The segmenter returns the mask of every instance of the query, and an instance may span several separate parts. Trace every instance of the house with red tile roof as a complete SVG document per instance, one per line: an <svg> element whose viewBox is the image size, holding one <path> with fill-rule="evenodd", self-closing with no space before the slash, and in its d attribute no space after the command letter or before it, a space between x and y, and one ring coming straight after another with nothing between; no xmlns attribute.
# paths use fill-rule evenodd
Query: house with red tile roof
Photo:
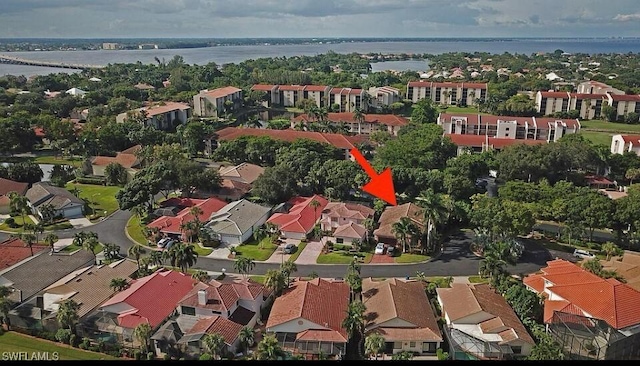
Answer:
<svg viewBox="0 0 640 366"><path fill-rule="evenodd" d="M15 237L13 238L9 238L1 242L0 243L0 271L7 269L23 261L24 260L32 257L30 248L22 239ZM41 246L35 245L32 247L34 255L47 248Z"/></svg>
<svg viewBox="0 0 640 366"><path fill-rule="evenodd" d="M20 195L25 195L28 189L28 183L19 182L3 178L0 178L0 214L8 214L10 211L10 200L9 195L11 192L15 192Z"/></svg>
<svg viewBox="0 0 640 366"><path fill-rule="evenodd" d="M202 90L193 97L194 114L201 117L219 117L224 115L227 110L233 110L241 105L243 98L243 90L236 87L229 86L210 90ZM226 102L231 102L231 107L228 107Z"/></svg>
<svg viewBox="0 0 640 366"><path fill-rule="evenodd" d="M366 307L365 316L365 334L379 333L385 340L385 348L381 351L387 354L393 354L406 351L416 354L429 354L433 355L443 342L443 336L441 332L434 312L427 297L424 286L421 282L395 279L381 280L374 280L366 277L362 282L362 298Z"/></svg>
<svg viewBox="0 0 640 366"><path fill-rule="evenodd" d="M252 190L252 184L264 171L263 167L245 162L234 166L220 166L219 171L220 176L222 179L221 186L215 194L216 196L226 200L232 201L239 200Z"/></svg>
<svg viewBox="0 0 640 366"><path fill-rule="evenodd" d="M180 124L184 124L191 116L191 107L187 104L175 102L161 102L130 111L122 113L116 116L116 122L121 123L132 118L143 119L142 123L145 126L152 126L157 129L162 130L167 130Z"/></svg>
<svg viewBox="0 0 640 366"><path fill-rule="evenodd" d="M348 132L356 134L370 134L377 131L385 131L392 135L396 135L400 128L407 125L409 122L406 118L390 114L363 114L363 120L356 120L354 117L355 114L350 112L344 112L340 113L328 113L327 117L327 121L335 126L339 126L343 124L348 128ZM313 123L317 122L317 119L311 117L306 114L302 114L294 118L291 122L291 128L295 129L297 125Z"/></svg>
<svg viewBox="0 0 640 366"><path fill-rule="evenodd" d="M271 107L275 105L279 105L280 103L279 85L269 84L256 84L251 87L250 91L261 92L266 93L264 100L262 100L262 105L267 108Z"/></svg>
<svg viewBox="0 0 640 366"><path fill-rule="evenodd" d="M487 284L466 284L454 283L451 288L437 288L437 299L442 310L442 315L446 323L444 330L449 341L450 349L449 354L455 356L461 353L469 354L478 359L510 359L514 357L523 357L529 355L535 343L530 335L514 311L504 298Z"/></svg>
<svg viewBox="0 0 640 366"><path fill-rule="evenodd" d="M393 228L393 224L400 221L400 218L407 217L418 227L422 227L424 222L423 213L424 209L413 203L405 203L405 204L394 206L387 206L378 220L379 226L373 233L376 241L396 246L397 241Z"/></svg>
<svg viewBox="0 0 640 366"><path fill-rule="evenodd" d="M116 163L121 165L127 172L127 181L130 181L135 175L141 167L142 159L137 155L142 149L142 145L137 145L117 153L115 157L107 156L95 156L89 159L89 162L91 166L91 172L86 172L95 176L106 177L105 170L110 163Z"/></svg>
<svg viewBox="0 0 640 366"><path fill-rule="evenodd" d="M284 212L276 212L266 221L277 226L280 232L282 237L290 239L305 239L320 219L323 211L329 202L323 197L319 195L315 195L311 197L295 197L288 201L283 207ZM317 202L317 207L313 202Z"/></svg>
<svg viewBox="0 0 640 366"><path fill-rule="evenodd" d="M244 326L221 316L215 315L199 318L193 327L184 334L177 342L177 344L184 347L184 351L188 357L195 359L207 351L202 341L207 334L211 335L218 334L222 336L224 340L223 348L221 346L220 354L230 353L235 354L240 344L239 334Z"/></svg>
<svg viewBox="0 0 640 366"><path fill-rule="evenodd" d="M171 207L172 203L176 207L182 208L175 216L165 215L158 217L146 226L150 228L157 228L159 232L167 236L178 237L184 241L188 240L184 231L181 227L183 224L197 219L192 213L195 206L202 212L196 216L201 223L206 223L211 216L227 205L227 202L215 197L205 199L182 198L178 199L175 198L168 202L163 202L163 208ZM166 213L171 213L166 210L162 211Z"/></svg>
<svg viewBox="0 0 640 366"><path fill-rule="evenodd" d="M96 323L97 328L103 332L112 334L122 342L122 338L132 340L135 327L143 323L147 323L154 329L161 325L174 312L178 302L193 289L194 281L190 275L170 270L159 270L148 276L133 280L128 288L116 294L111 298L100 305L98 309L99 313L99 319Z"/></svg>
<svg viewBox="0 0 640 366"><path fill-rule="evenodd" d="M450 104L476 105L478 100L487 100L487 83L473 83L463 82L459 83L447 82L413 81L407 83L407 99L411 100L415 103L422 99L431 99L434 103L452 105Z"/></svg>
<svg viewBox="0 0 640 366"><path fill-rule="evenodd" d="M610 150L612 154L623 154L627 152L632 152L639 156L640 156L640 135L621 134L617 134L612 136L611 146L611 150Z"/></svg>
<svg viewBox="0 0 640 366"><path fill-rule="evenodd" d="M322 231L331 231L334 242L342 244L350 244L354 239L363 240L366 234L365 220L373 218L374 210L369 207L357 203L329 202L322 212L320 222Z"/></svg>
<svg viewBox="0 0 640 366"><path fill-rule="evenodd" d="M613 278L604 279L583 269L579 266L566 260L557 259L551 261L537 273L528 275L523 281L527 288L541 295L544 299L544 323L557 335L556 339L563 345L572 358L621 359L637 359L640 355L640 309L637 305L640 301L640 292L632 287ZM572 333L571 329L578 326L584 329L583 338L592 340L594 347L588 350L574 348L572 337L561 336Z"/></svg>
<svg viewBox="0 0 640 366"><path fill-rule="evenodd" d="M266 331L275 333L276 337L281 345L286 349L305 354L317 354L321 352L325 355L344 355L348 339L348 335L342 324L348 308L350 293L349 287L344 281L332 281L319 278L307 281L297 280L274 301L266 326Z"/></svg>
<svg viewBox="0 0 640 366"><path fill-rule="evenodd" d="M205 154L211 155L218 142L230 141L245 136L267 136L273 139L291 142L300 139L307 139L331 145L343 151L345 155L345 159L351 159L350 150L356 146L356 144L362 141L358 136L347 136L340 134L300 131L290 129L282 130L263 129L251 128L227 127L217 132L215 137L211 136L205 139Z"/></svg>

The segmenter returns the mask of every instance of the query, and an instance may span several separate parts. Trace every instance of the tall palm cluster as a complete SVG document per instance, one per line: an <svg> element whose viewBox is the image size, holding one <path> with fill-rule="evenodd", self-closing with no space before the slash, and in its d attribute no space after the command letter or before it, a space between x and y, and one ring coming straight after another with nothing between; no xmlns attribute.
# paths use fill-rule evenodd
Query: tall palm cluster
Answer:
<svg viewBox="0 0 640 366"><path fill-rule="evenodd" d="M198 255L193 244L179 242L167 250L162 251L154 250L150 250L149 256L143 256L147 250L142 246L137 244L129 248L128 252L128 256L136 260L138 268L138 276L143 276L151 273L150 267L159 267L168 264L172 267L176 267L180 268L181 272L186 273L188 269L194 266L197 261Z"/></svg>

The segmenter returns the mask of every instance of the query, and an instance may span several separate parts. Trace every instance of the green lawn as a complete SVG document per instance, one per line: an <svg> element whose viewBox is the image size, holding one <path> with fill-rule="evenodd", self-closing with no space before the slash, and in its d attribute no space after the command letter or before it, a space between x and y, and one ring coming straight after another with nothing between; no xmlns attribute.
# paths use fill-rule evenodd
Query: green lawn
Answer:
<svg viewBox="0 0 640 366"><path fill-rule="evenodd" d="M307 244L306 242L300 242L296 249L295 253L293 253L289 259L289 261L295 262L299 256L302 251L303 251Z"/></svg>
<svg viewBox="0 0 640 366"><path fill-rule="evenodd" d="M105 210L107 216L116 211L119 207L115 196L117 192L121 190L121 187L115 186L107 186L87 184L68 183L65 188L71 191L75 186L79 191L79 197L88 201L93 212L88 212L88 214L95 214L95 216L105 216L104 212Z"/></svg>
<svg viewBox="0 0 640 366"><path fill-rule="evenodd" d="M58 223L46 226L43 228L47 231L54 231L68 229L73 228L73 225L67 220Z"/></svg>
<svg viewBox="0 0 640 366"><path fill-rule="evenodd" d="M259 247L258 242L252 240L251 242L240 245L235 247L236 251L236 257L240 256L250 258L256 261L263 261L267 259L271 256L278 246L272 243L270 237L266 237L261 240L262 248Z"/></svg>
<svg viewBox="0 0 640 366"><path fill-rule="evenodd" d="M595 145L603 145L608 147L611 146L611 139L614 133L605 132L597 131L585 131L580 131L580 135L584 136L588 140Z"/></svg>
<svg viewBox="0 0 640 366"><path fill-rule="evenodd" d="M199 256L206 256L212 253L213 249L208 248L204 248L195 243L193 244L196 252Z"/></svg>
<svg viewBox="0 0 640 366"><path fill-rule="evenodd" d="M430 257L431 256L419 254L403 253L399 256L394 258L395 263L415 263L422 262L426 261L430 259Z"/></svg>
<svg viewBox="0 0 640 366"><path fill-rule="evenodd" d="M77 250L82 249L81 247L73 244L70 245L62 249L61 252L73 252ZM103 244L98 244L94 249L94 254L96 254L102 251L104 248Z"/></svg>
<svg viewBox="0 0 640 366"><path fill-rule="evenodd" d="M30 358L34 352L43 357L48 353L49 359L53 359L55 351L60 360L118 360L119 358L114 357L104 354L87 351L57 344L53 342L27 336L14 332L5 332L0 338L0 354L5 355L5 352L26 352Z"/></svg>
<svg viewBox="0 0 640 366"><path fill-rule="evenodd" d="M18 227L17 228L13 228L9 227L4 221L0 226L0 230L8 231L13 232L22 232L22 227L25 223L30 224L34 224L34 222L27 216L24 217L24 222L21 216L16 216L12 218L14 219L15 223Z"/></svg>
<svg viewBox="0 0 640 366"><path fill-rule="evenodd" d="M447 113L466 113L479 114L478 109L475 107L465 107L449 106L446 108L438 108L437 110L438 112Z"/></svg>
<svg viewBox="0 0 640 366"><path fill-rule="evenodd" d="M479 276L471 276L468 278L470 283L486 283L490 280L481 277Z"/></svg>
<svg viewBox="0 0 640 366"><path fill-rule="evenodd" d="M45 155L41 155L36 157L28 157L6 156L0 156L0 161L10 163L29 162L33 162L39 164L66 165L69 165L77 167L81 165L82 160L79 158L63 158L59 156L56 156L49 154Z"/></svg>
<svg viewBox="0 0 640 366"><path fill-rule="evenodd" d="M139 216L133 214L128 221L126 227L126 231L131 238L136 242L144 246L147 246L147 240L144 235L142 229L142 225Z"/></svg>
<svg viewBox="0 0 640 366"><path fill-rule="evenodd" d="M263 284L264 284L266 277L263 275L252 275L254 276L249 276L250 279L258 283Z"/></svg>
<svg viewBox="0 0 640 366"><path fill-rule="evenodd" d="M318 257L316 263L321 264L349 264L353 260L354 254L348 251L335 251L325 254L321 253ZM365 264L370 262L373 255L372 253L364 253L360 252L355 254L359 256Z"/></svg>
<svg viewBox="0 0 640 366"><path fill-rule="evenodd" d="M635 133L640 132L640 125L634 125L622 123L608 122L601 120L591 120L589 121L580 121L581 129L592 129L605 130L610 131L616 133L624 133L626 132L631 133Z"/></svg>

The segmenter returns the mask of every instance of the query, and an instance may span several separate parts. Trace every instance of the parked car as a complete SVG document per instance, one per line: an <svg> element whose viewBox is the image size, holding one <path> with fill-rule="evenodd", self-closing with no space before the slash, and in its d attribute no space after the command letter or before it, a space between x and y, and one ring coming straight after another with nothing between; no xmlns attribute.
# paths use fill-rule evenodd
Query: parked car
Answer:
<svg viewBox="0 0 640 366"><path fill-rule="evenodd" d="M384 254L385 252L385 245L382 243L378 243L375 248L374 253L377 254Z"/></svg>
<svg viewBox="0 0 640 366"><path fill-rule="evenodd" d="M177 241L173 239L169 239L169 241L165 244L164 249L166 250L170 249L172 245L174 245Z"/></svg>
<svg viewBox="0 0 640 366"><path fill-rule="evenodd" d="M160 248L164 248L167 243L171 240L169 237L167 237L160 239L157 243L157 247Z"/></svg>
<svg viewBox="0 0 640 366"><path fill-rule="evenodd" d="M290 243L291 244L286 244L284 248L283 249L283 253L286 254L291 254L295 252L296 248L296 246L295 245Z"/></svg>
<svg viewBox="0 0 640 366"><path fill-rule="evenodd" d="M391 257L395 256L396 252L396 248L392 246L389 246L387 249L387 255Z"/></svg>
<svg viewBox="0 0 640 366"><path fill-rule="evenodd" d="M593 259L597 257L592 253L585 250L579 249L575 249L573 255L579 258L586 259Z"/></svg>

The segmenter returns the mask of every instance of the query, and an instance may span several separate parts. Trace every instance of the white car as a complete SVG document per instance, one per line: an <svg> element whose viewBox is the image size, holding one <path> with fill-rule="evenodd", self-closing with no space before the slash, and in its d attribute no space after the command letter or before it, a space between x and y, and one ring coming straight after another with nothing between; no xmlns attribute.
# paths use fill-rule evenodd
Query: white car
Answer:
<svg viewBox="0 0 640 366"><path fill-rule="evenodd" d="M384 254L385 250L385 245L382 243L378 243L375 248L374 254Z"/></svg>
<svg viewBox="0 0 640 366"><path fill-rule="evenodd" d="M585 250L577 249L575 249L573 255L579 258L586 259L592 259L597 257L592 253Z"/></svg>

